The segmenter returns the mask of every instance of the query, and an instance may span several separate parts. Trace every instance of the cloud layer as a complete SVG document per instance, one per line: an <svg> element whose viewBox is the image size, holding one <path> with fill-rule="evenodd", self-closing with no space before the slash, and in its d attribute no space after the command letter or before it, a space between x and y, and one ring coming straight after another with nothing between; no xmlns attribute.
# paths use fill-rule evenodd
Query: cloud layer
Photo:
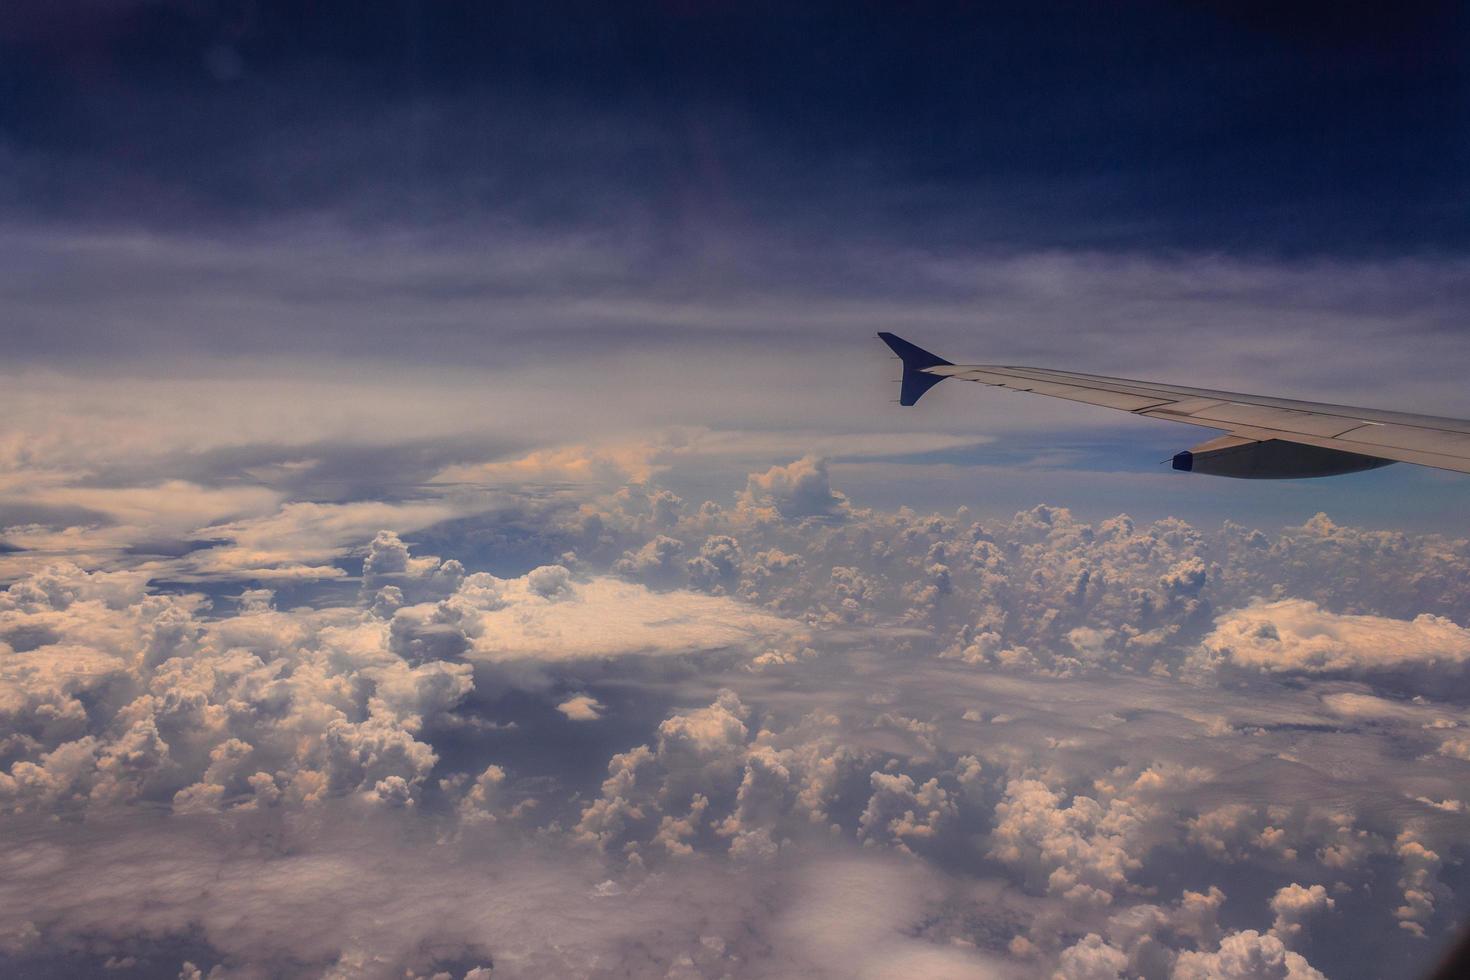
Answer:
<svg viewBox="0 0 1470 980"><path fill-rule="evenodd" d="M429 555L392 529L355 530L387 509L275 527L276 560L324 570L284 601L279 583L242 565L224 590L166 582L158 559L27 562L0 597L0 798L7 827L4 953L15 966L124 964L138 976L174 976L186 960L208 976L521 975L836 976L893 974L1093 977L1348 976L1369 956L1427 963L1459 919L1469 716L1463 671L1470 543L1341 527L1323 516L1280 533L1118 517L1093 524L1043 505L1000 521L862 509L833 487L830 463L812 456L750 474L728 505L692 503L652 483L576 490L534 507L432 515L424 537L460 545L456 557ZM558 557L511 575L483 571L483 542L503 541L535 518L519 549Z"/></svg>

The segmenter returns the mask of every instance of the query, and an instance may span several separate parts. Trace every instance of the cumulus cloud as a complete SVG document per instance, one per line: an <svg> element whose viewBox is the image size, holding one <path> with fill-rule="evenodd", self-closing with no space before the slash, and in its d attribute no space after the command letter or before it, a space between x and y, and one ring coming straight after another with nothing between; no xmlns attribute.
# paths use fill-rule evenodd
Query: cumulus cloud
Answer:
<svg viewBox="0 0 1470 980"><path fill-rule="evenodd" d="M1336 903L1327 893L1325 887L1317 883L1307 888L1294 882L1276 891L1270 902L1270 909L1276 915L1271 931L1287 943L1300 936L1306 928L1306 920L1316 914L1333 909Z"/></svg>
<svg viewBox="0 0 1470 980"><path fill-rule="evenodd" d="M1211 953L1187 951L1179 955L1172 974L1172 980L1325 980L1325 975L1311 966L1301 955L1287 950L1278 936L1245 929L1225 937L1216 951Z"/></svg>
<svg viewBox="0 0 1470 980"><path fill-rule="evenodd" d="M1393 913L1401 929L1418 938L1425 938L1425 924L1434 914L1436 901L1447 894L1447 890L1437 877L1443 861L1438 853L1425 845L1419 827L1409 827L1400 832L1395 841L1394 850L1402 863L1402 875L1398 883L1402 890L1403 902Z"/></svg>
<svg viewBox="0 0 1470 980"><path fill-rule="evenodd" d="M833 517L841 515L848 507L845 497L831 488L827 460L821 457L807 456L785 466L775 466L763 473L750 475L741 500L742 507L757 515L792 519Z"/></svg>
<svg viewBox="0 0 1470 980"><path fill-rule="evenodd" d="M1007 785L1004 798L996 806L996 820L990 851L994 857L1025 872L1030 880L1055 895L1082 904L1109 905L1115 893L1127 886L1129 875L1142 866L1143 851L1147 846L1148 813L1144 808L1121 797L1104 803L1081 794L1070 801L1038 779L1017 779Z"/></svg>
<svg viewBox="0 0 1470 980"><path fill-rule="evenodd" d="M1266 672L1347 673L1401 671L1412 667L1457 671L1470 659L1470 631L1443 617L1424 613L1408 621L1373 615L1332 614L1309 600L1289 599L1255 603L1218 617L1213 630L1202 640L1203 649L1211 656L1240 667Z"/></svg>
<svg viewBox="0 0 1470 980"><path fill-rule="evenodd" d="M380 530L369 543L362 569L362 587L365 594L371 594L385 588L394 588L399 601L422 601L426 598L444 598L458 588L465 575L464 566L456 560L442 562L435 556L412 558L406 545L398 534L390 530Z"/></svg>
<svg viewBox="0 0 1470 980"><path fill-rule="evenodd" d="M160 577L160 567L34 563L0 595L0 805L26 851L16 869L59 868L58 891L17 892L0 932L12 958L76 948L150 957L185 935L200 971L383 975L588 973L594 964L640 976L884 975L1315 976L1319 952L1379 929L1406 959L1462 908L1449 872L1470 816L1460 806L1468 718L1455 678L1468 546L1425 537L1391 539L1320 520L1278 534L1119 517L1094 523L1045 505L999 520L851 507L813 459L754 474L729 508L641 482L524 520L450 512L291 510L305 540L281 524L279 561L323 561L360 582L203 587ZM174 883L146 937L107 914L111 893L64 903L89 861L151 895ZM390 930L362 927L383 901L335 891L340 879L396 883L405 904ZM228 924L255 902L296 910L275 938L231 934ZM1318 572L1345 550L1381 557L1340 578ZM485 891L525 894L539 927ZM1270 900L1227 906L1242 876ZM1431 570L1409 589L1400 572L1408 561ZM243 518L224 546L235 547L255 533ZM417 533L452 558L407 543Z"/></svg>
<svg viewBox="0 0 1470 980"><path fill-rule="evenodd" d="M596 699L586 695L576 695L558 704L555 708L572 721L594 721L600 719L605 709L604 705Z"/></svg>
<svg viewBox="0 0 1470 980"><path fill-rule="evenodd" d="M909 841L933 837L946 820L953 819L957 810L936 778L917 785L909 775L876 772L871 775L873 793L859 820L860 836L869 841L895 842L901 849L907 850Z"/></svg>
<svg viewBox="0 0 1470 980"><path fill-rule="evenodd" d="M199 597L151 595L135 582L130 591L113 576L62 565L14 584L0 596L14 625L45 622L48 631L35 637L29 663L6 663L6 711L10 732L25 738L12 744L13 762L0 776L0 797L12 811L105 807L149 800L171 801L176 810L192 811L255 806L283 795L302 804L356 792L403 801L412 797L437 760L432 746L417 737L425 721L454 708L472 689L469 666L435 662L412 668L388 651L384 628L350 608L303 615L277 612L257 593L234 616L208 621ZM88 652L68 656L68 645Z"/></svg>
<svg viewBox="0 0 1470 980"><path fill-rule="evenodd" d="M1097 934L1089 933L1072 946L1067 948L1061 955L1057 970L1053 976L1055 980L1119 980L1128 964L1128 957L1122 950L1109 944Z"/></svg>

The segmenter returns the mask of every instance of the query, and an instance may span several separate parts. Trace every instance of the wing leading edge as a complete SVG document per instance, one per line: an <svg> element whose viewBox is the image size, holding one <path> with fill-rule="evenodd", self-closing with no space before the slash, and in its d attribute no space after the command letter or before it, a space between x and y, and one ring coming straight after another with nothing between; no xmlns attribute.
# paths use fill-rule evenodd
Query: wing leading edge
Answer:
<svg viewBox="0 0 1470 980"><path fill-rule="evenodd" d="M911 405L938 380L952 378L1045 395L1223 431L1230 435L1204 443L1175 457L1175 468L1222 475L1255 478L1324 476L1372 468L1400 461L1470 474L1470 421L1409 414L1018 366L952 364L887 332L878 334L904 362L903 404Z"/></svg>

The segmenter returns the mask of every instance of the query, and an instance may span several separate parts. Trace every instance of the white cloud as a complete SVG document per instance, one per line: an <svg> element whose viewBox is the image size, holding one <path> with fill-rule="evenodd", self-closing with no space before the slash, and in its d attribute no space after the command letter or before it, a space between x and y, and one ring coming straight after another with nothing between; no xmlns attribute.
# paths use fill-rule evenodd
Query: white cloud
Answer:
<svg viewBox="0 0 1470 980"><path fill-rule="evenodd" d="M549 597L536 591L528 578L500 581L502 607L483 611L478 617L480 632L465 655L471 660L493 662L523 659L549 661L588 659L638 654L670 655L735 648L754 649L801 631L799 625L728 598L692 592L655 592L641 585L607 577L565 584L565 592Z"/></svg>
<svg viewBox="0 0 1470 980"><path fill-rule="evenodd" d="M1425 844L1418 828L1409 827L1400 832L1395 842L1395 851L1402 864L1402 874L1398 883L1402 890L1403 902L1393 913L1401 929L1422 940L1426 935L1425 925L1434 914L1437 901L1448 895L1448 890L1437 878L1443 863L1440 854Z"/></svg>
<svg viewBox="0 0 1470 980"><path fill-rule="evenodd" d="M147 595L132 577L56 566L14 584L0 596L0 623L8 623L11 642L24 635L35 649L4 658L0 702L13 742L8 772L0 769L0 802L17 811L111 808L138 800L171 801L178 808L193 810L253 805L281 794L302 805L353 792L414 794L438 758L431 745L418 737L426 721L454 708L473 689L468 665L435 663L411 667L388 651L386 629L357 609L345 608L287 613L274 611L263 592L246 596L237 615L208 621L200 597Z"/></svg>
<svg viewBox="0 0 1470 980"><path fill-rule="evenodd" d="M623 443L605 442L594 445L576 445L536 450L516 458L468 465L460 464L444 468L431 478L431 482L448 484L463 483L501 487L544 484L583 484L610 488L628 482L641 483L650 479L659 468L653 463L662 448L656 443L645 440L631 440Z"/></svg>
<svg viewBox="0 0 1470 980"><path fill-rule="evenodd" d="M1214 657L1240 667L1269 672L1339 673L1396 670L1408 668L1459 668L1470 660L1470 631L1443 617L1424 613L1408 621L1381 616L1333 614L1309 600L1288 599L1269 602L1260 601L1218 617L1213 630L1202 641L1203 649Z"/></svg>
<svg viewBox="0 0 1470 980"><path fill-rule="evenodd" d="M1172 980L1326 980L1324 974L1314 968L1299 954L1287 950L1280 939L1268 933L1263 935L1253 930L1244 930L1225 937L1221 942L1218 950L1212 953L1189 951L1181 953L1171 974Z"/></svg>
<svg viewBox="0 0 1470 980"><path fill-rule="evenodd" d="M956 808L936 778L919 785L908 775L873 772L870 778L873 792L859 820L859 835L869 841L895 842L906 851L909 843L936 836L944 823L955 818Z"/></svg>
<svg viewBox="0 0 1470 980"><path fill-rule="evenodd" d="M805 456L788 465L773 467L765 472L750 474L742 499L742 507L757 515L790 519L837 516L845 512L848 506L845 497L831 488L827 461L824 457Z"/></svg>
<svg viewBox="0 0 1470 980"><path fill-rule="evenodd" d="M570 720L582 722L600 720L606 707L596 699L587 695L576 695L558 704L556 709Z"/></svg>
<svg viewBox="0 0 1470 980"><path fill-rule="evenodd" d="M1089 933L1061 954L1054 980L1118 980L1128 965L1128 957L1123 951L1109 944L1096 934Z"/></svg>
<svg viewBox="0 0 1470 980"><path fill-rule="evenodd" d="M213 822L207 847L188 844L165 864L194 902L162 898L154 936L205 935L217 961L189 952L197 964L243 970L277 956L337 971L433 974L421 950L454 947L458 972L481 960L510 975L573 972L594 961L637 975L784 975L809 966L845 976L870 971L1158 976L1243 969L1305 978L1306 930L1362 923L1410 947L1462 907L1441 869L1457 858L1466 715L1452 683L1412 700L1365 669L1353 680L1317 677L1326 664L1371 662L1364 638L1400 638L1419 681L1457 677L1458 661L1424 641L1396 562L1423 562L1437 610L1461 618L1458 545L1428 538L1387 539L1322 521L1279 535L1120 518L1092 525L1057 507L1035 507L1004 521L838 507L798 518L803 480L839 499L811 460L757 475L741 506L698 505L652 485L591 497L548 518L487 516L425 537L462 549L460 561L413 554L398 533L365 522L437 522L444 511L289 505L238 524L236 540L300 563L364 556L363 586L238 588L210 598L148 588L158 565L113 572L39 566L0 595L0 802L29 840L144 874L89 835L107 827L155 857L153 838ZM0 923L0 937L30 949L136 940L89 898L65 909L47 891ZM378 869L412 897L438 888L488 905L472 915L435 896L378 936L361 928L373 902L357 895L324 925L309 910L334 907L336 877L359 875L376 888ZM554 888L518 865L494 880L530 891L561 936L529 929L479 888L509 851L560 855ZM1299 668L1286 677L1235 658L1229 624L1268 613ZM296 907L301 926L252 950L210 925L267 900ZM1272 901L1230 921L1262 930L1220 938L1220 862L1260 879ZM1350 576L1319 576L1307 599L1250 604L1250 595L1289 596L1320 556L1346 547L1389 556ZM247 889L234 875L274 876L281 865L221 843L287 825L294 877ZM548 720L607 718L621 743L586 758L591 725L542 731ZM810 876L818 866L881 894L843 894ZM196 875L231 881L222 898L192 890ZM503 578L473 568L531 564L553 561Z"/></svg>
<svg viewBox="0 0 1470 980"><path fill-rule="evenodd" d="M1402 722L1436 728L1452 728L1466 720L1466 713L1462 710L1428 702L1421 697L1410 700L1395 700L1357 691L1336 691L1322 695L1323 704L1334 714L1346 718L1373 721Z"/></svg>
<svg viewBox="0 0 1470 980"><path fill-rule="evenodd" d="M991 836L990 853L999 860L1024 871L1029 879L1050 893L1082 905L1107 905L1127 883L1130 874L1142 866L1143 850L1146 846L1148 811L1122 798L1104 803L1080 794L1064 805L1065 797L1038 779L1016 779L1007 784L1004 797L996 807L996 824Z"/></svg>
<svg viewBox="0 0 1470 980"><path fill-rule="evenodd" d="M915 935L916 927L945 895L945 884L933 872L916 864L873 859L831 859L809 862L797 871L779 921L777 946L779 965L770 975L871 978L920 976L937 980L1017 976L1019 972L996 957L965 947L939 943Z"/></svg>
<svg viewBox="0 0 1470 980"><path fill-rule="evenodd" d="M203 540L222 540L221 544L188 555L184 568L197 575L252 576L256 570L288 565L319 564L340 557L382 528L401 534L418 530L477 509L444 501L393 503L374 501L334 504L299 501L286 504L271 515L199 528L193 536ZM489 504L481 501L480 508L488 508Z"/></svg>
<svg viewBox="0 0 1470 980"><path fill-rule="evenodd" d="M0 929L22 936L31 917L45 924L38 941L55 952L135 948L141 926L151 935L196 934L212 951L202 964L274 972L283 964L329 964L340 974L369 978L402 978L407 970L428 975L435 954L486 966L493 957L497 977L581 976L598 965L641 971L649 961L670 963L680 942L695 943L713 908L739 909L741 899L728 881L691 874L678 881L634 883L609 903L586 897L602 876L597 861L551 846L507 836L491 824L480 823L472 840L436 843L415 833L411 813L333 806L316 821L283 828L277 846L241 846L236 836L246 827L195 817L171 817L166 824L131 819L66 830L16 827L0 860ZM653 947L629 941L630 936L652 936L661 929L665 938ZM147 907L146 924L138 919L138 908Z"/></svg>
<svg viewBox="0 0 1470 980"><path fill-rule="evenodd" d="M168 480L151 485L104 488L68 485L64 481L50 486L45 478L19 483L7 493L0 493L0 507L81 511L66 521L67 526L34 526L9 529L7 536L17 546L54 553L107 551L144 543L179 541L201 526L232 520L262 517L276 510L284 501L281 492L265 487L210 488L182 480Z"/></svg>
<svg viewBox="0 0 1470 980"><path fill-rule="evenodd" d="M1327 893L1323 885L1317 884L1306 887L1294 882L1277 891L1270 901L1270 909L1276 915L1271 930L1285 942L1289 943L1303 934L1308 919L1315 915L1333 909L1336 903Z"/></svg>

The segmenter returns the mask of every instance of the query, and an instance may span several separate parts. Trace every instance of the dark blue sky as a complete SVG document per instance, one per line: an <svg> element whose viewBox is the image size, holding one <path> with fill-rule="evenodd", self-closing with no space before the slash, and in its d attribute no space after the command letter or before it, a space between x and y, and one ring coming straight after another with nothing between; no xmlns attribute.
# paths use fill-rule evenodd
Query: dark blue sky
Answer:
<svg viewBox="0 0 1470 980"><path fill-rule="evenodd" d="M12 6L0 13L0 211L7 219L225 228L324 211L373 225L428 225L505 217L546 228L640 224L678 244L690 226L748 229L814 245L833 238L947 247L1173 249L1300 255L1367 255L1461 252L1467 245L1470 149L1470 15L1462 4L1414 2L1366 11L1335 3L618 3L60 3Z"/></svg>

